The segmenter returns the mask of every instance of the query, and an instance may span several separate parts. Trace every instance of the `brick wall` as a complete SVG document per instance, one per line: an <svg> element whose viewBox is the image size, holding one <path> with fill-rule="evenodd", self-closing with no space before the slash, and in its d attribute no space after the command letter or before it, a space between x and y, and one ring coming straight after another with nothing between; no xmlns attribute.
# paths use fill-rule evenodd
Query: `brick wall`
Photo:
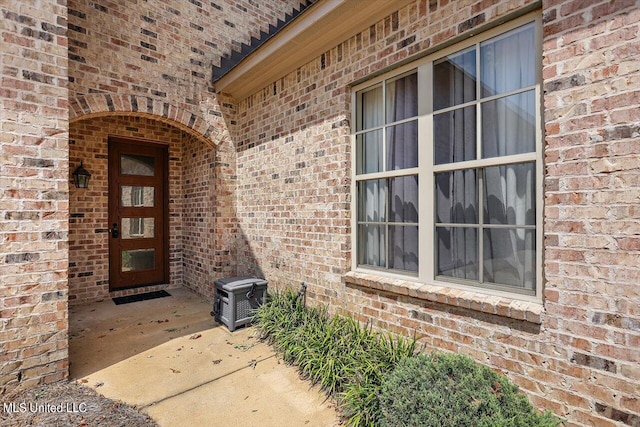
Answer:
<svg viewBox="0 0 640 427"><path fill-rule="evenodd" d="M256 272L268 278L271 287L298 286L301 281L308 282L310 301L328 303L331 310L354 314L361 320L406 335L416 334L427 350L437 349L463 353L507 374L528 394L533 403L568 419L567 425L633 425L640 421L640 359L640 258L639 231L640 161L639 101L640 77L639 9L637 1L542 1L540 13L544 21L545 193L544 306L538 307L439 288L417 288L408 282L384 281L370 275L346 279L350 266L350 93L349 84L416 54L439 46L509 14L541 4L527 1L433 1L416 2L328 51L320 57L238 103L237 164L238 259L239 273Z"/></svg>
<svg viewBox="0 0 640 427"><path fill-rule="evenodd" d="M302 280L311 280L315 283L333 280L334 284L339 282L340 275L350 264L348 249L349 233L349 136L344 123L349 98L344 87L332 89L331 73L321 73L319 64L314 63L277 83L274 96L271 87L241 104L239 108L240 133L237 144L238 150L237 167L238 173L237 196L240 239L237 264L239 271L270 277L275 283L297 285ZM330 294L330 284L319 292Z"/></svg>
<svg viewBox="0 0 640 427"><path fill-rule="evenodd" d="M69 12L69 54L70 98L93 93L124 94L138 95L161 101L193 114L210 124L217 124L220 117L211 105L216 99L211 82L212 65L220 65L220 58L231 53L232 48L239 47L242 42L249 43L251 36L255 36L300 3L294 0L278 1L228 0L205 1L195 0L176 2L156 1L133 2L126 0L94 1L70 0L68 4Z"/></svg>
<svg viewBox="0 0 640 427"><path fill-rule="evenodd" d="M563 362L570 361L573 373L562 378L571 407L571 419L586 424L608 425L613 420L629 425L640 424L640 258L640 38L640 4L636 1L618 1L570 2L544 1L544 67L546 148L545 241L546 305L550 338L557 344Z"/></svg>
<svg viewBox="0 0 640 427"><path fill-rule="evenodd" d="M213 296L213 283L210 279L213 260L214 225L213 220L215 212L212 208L214 200L214 169L215 151L196 139L192 138L184 142L183 151L184 167L180 178L183 188L183 218L181 226L182 236L182 262L184 266L183 281L186 286L195 290L202 295Z"/></svg>
<svg viewBox="0 0 640 427"><path fill-rule="evenodd" d="M210 284L217 278L232 277L237 275L237 243L238 237L236 203L236 182L237 170L234 140L231 136L237 133L236 107L232 99L219 93L218 97L220 104L220 115L225 118L225 125L229 132L229 139L216 147L213 166L214 172L213 180L214 184L213 203L210 207L214 210L214 216L213 229L208 231L213 237L213 250L214 262L210 272Z"/></svg>
<svg viewBox="0 0 640 427"><path fill-rule="evenodd" d="M64 378L67 370L67 301L68 159L67 133L68 129L66 8L58 3L26 0L19 2L19 7L3 2L1 6L0 38L2 47L0 51L0 347L0 396L8 389L27 387Z"/></svg>

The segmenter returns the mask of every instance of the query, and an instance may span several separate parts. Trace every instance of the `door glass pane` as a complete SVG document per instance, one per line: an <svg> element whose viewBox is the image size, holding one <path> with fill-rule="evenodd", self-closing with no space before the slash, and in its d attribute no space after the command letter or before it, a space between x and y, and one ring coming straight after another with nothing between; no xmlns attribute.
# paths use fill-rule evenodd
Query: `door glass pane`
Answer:
<svg viewBox="0 0 640 427"><path fill-rule="evenodd" d="M418 223L418 175L402 177L392 178L389 179L389 193L390 191L389 208L390 222L409 222Z"/></svg>
<svg viewBox="0 0 640 427"><path fill-rule="evenodd" d="M398 125L387 127L386 132L387 139L386 143L387 147L387 170L394 170L418 167L418 124L416 120Z"/></svg>
<svg viewBox="0 0 640 427"><path fill-rule="evenodd" d="M435 174L436 196L436 223L455 223L478 224L478 205L477 176L476 169L467 169Z"/></svg>
<svg viewBox="0 0 640 427"><path fill-rule="evenodd" d="M154 176L155 162L155 157L130 154L121 154L121 174L127 175L150 176Z"/></svg>
<svg viewBox="0 0 640 427"><path fill-rule="evenodd" d="M154 207L154 201L155 191L154 187L132 186L121 186L121 207Z"/></svg>
<svg viewBox="0 0 640 427"><path fill-rule="evenodd" d="M486 102L482 104L482 158L487 158L510 155L533 152L535 151L535 99L534 90Z"/></svg>
<svg viewBox="0 0 640 427"><path fill-rule="evenodd" d="M122 262L121 266L122 272L138 271L143 270L150 270L155 268L155 249L137 249L135 250L128 250L122 251Z"/></svg>
<svg viewBox="0 0 640 427"><path fill-rule="evenodd" d="M531 225L536 225L535 184L535 162L491 167L484 168L484 224L492 224Z"/></svg>
<svg viewBox="0 0 640 427"><path fill-rule="evenodd" d="M390 247L389 252L390 256L389 263L389 268L412 271L418 271L418 226L389 226L389 243Z"/></svg>
<svg viewBox="0 0 640 427"><path fill-rule="evenodd" d="M418 112L417 85L417 73L412 74L387 83L386 92L386 122L389 123L417 116Z"/></svg>
<svg viewBox="0 0 640 427"><path fill-rule="evenodd" d="M437 240L436 245L437 269L437 275L469 280L479 280L478 253L478 230L474 228L460 227L436 227Z"/></svg>
<svg viewBox="0 0 640 427"><path fill-rule="evenodd" d="M361 104L358 110L357 125L357 130L364 130L383 125L383 107L382 86L379 86L372 89L360 93L360 98Z"/></svg>
<svg viewBox="0 0 640 427"><path fill-rule="evenodd" d="M385 207L386 203L386 180L382 179L376 180L358 181L358 221L377 222L384 222L386 219L386 211Z"/></svg>
<svg viewBox="0 0 640 427"><path fill-rule="evenodd" d="M382 130L375 130L377 131L368 132L357 136L357 155L356 174L362 174L381 172L383 169L383 135Z"/></svg>
<svg viewBox="0 0 640 427"><path fill-rule="evenodd" d="M535 230L525 229L506 229L492 228L484 230L483 254L484 262L484 281L532 290L534 289L536 281L535 250Z"/></svg>
<svg viewBox="0 0 640 427"><path fill-rule="evenodd" d="M481 43L480 59L482 90L482 97L490 96L511 91L530 86L535 85L535 53L534 24L531 23L494 38Z"/></svg>
<svg viewBox="0 0 640 427"><path fill-rule="evenodd" d="M476 99L476 52L475 48L448 56L435 63L433 69L434 76L433 105L434 111L472 101Z"/></svg>
<svg viewBox="0 0 640 427"><path fill-rule="evenodd" d="M471 106L433 115L434 125L434 164L443 164L471 160L476 160L476 110L475 106Z"/></svg>
<svg viewBox="0 0 640 427"><path fill-rule="evenodd" d="M151 238L155 237L155 218L122 218L122 230L121 234L123 239L142 238Z"/></svg>
<svg viewBox="0 0 640 427"><path fill-rule="evenodd" d="M385 226L369 225L358 225L358 234L359 264L381 267L386 267L386 251Z"/></svg>

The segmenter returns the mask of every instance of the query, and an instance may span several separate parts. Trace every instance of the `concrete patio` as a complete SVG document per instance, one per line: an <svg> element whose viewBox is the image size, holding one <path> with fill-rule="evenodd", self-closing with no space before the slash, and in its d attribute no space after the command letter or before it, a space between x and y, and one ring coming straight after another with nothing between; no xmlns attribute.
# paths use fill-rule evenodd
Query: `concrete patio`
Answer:
<svg viewBox="0 0 640 427"><path fill-rule="evenodd" d="M337 413L325 396L300 378L294 368L281 362L270 347L258 341L255 329L251 327L229 332L227 328L216 323L210 315L211 305L186 289L172 289L168 297L115 306L111 300L70 308L70 377L93 388L106 397L134 405L149 415L161 426L315 426L322 427L340 425Z"/></svg>

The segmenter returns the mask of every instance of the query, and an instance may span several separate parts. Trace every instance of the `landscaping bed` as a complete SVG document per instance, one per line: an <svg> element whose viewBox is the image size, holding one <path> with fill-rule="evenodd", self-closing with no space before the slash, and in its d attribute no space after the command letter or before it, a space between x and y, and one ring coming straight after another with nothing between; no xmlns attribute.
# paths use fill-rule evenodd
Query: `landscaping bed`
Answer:
<svg viewBox="0 0 640 427"><path fill-rule="evenodd" d="M330 396L335 399L348 427L379 426L488 427L555 427L563 421L548 412L542 413L534 408L523 393L505 377L463 355L436 353L428 355L419 353L415 341L374 330L369 326L363 326L353 318L341 316L328 316L325 307L306 307L300 294L288 291L269 295L268 301L257 310L255 318L262 339L270 343L286 362L297 366L303 377L320 386Z"/></svg>
<svg viewBox="0 0 640 427"><path fill-rule="evenodd" d="M2 396L2 406L0 410L0 425L8 427L29 426L40 426L44 427L57 426L91 427L95 426L114 427L153 427L158 426L152 419L135 408L118 401L114 401L99 394L90 388L76 382L63 381L55 384L39 386Z"/></svg>

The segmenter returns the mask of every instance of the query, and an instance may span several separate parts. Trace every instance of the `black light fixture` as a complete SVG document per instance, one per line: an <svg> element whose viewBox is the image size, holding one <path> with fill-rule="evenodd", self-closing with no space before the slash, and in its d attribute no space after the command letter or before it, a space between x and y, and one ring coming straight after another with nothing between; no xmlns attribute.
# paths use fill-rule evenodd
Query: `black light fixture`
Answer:
<svg viewBox="0 0 640 427"><path fill-rule="evenodd" d="M83 166L82 160L81 163L76 169L73 173L74 180L76 188L88 188L89 178L90 180L91 175Z"/></svg>

